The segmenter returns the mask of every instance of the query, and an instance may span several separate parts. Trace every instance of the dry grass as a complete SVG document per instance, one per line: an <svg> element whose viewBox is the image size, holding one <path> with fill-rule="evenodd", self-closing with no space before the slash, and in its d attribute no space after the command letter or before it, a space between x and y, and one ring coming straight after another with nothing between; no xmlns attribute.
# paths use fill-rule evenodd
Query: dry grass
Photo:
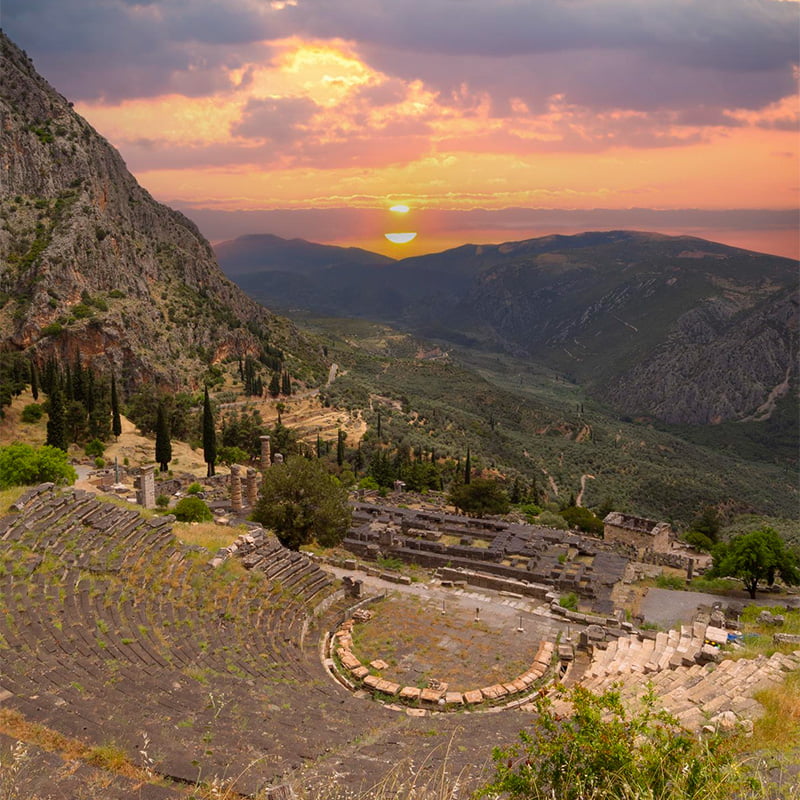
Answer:
<svg viewBox="0 0 800 800"><path fill-rule="evenodd" d="M246 532L246 528L242 526L235 528L216 524L211 522L203 523L189 523L175 522L173 526L173 532L178 539L184 543L201 546L213 553L219 549L230 545L241 533Z"/></svg>
<svg viewBox="0 0 800 800"><path fill-rule="evenodd" d="M0 709L0 732L18 741L37 746L47 751L56 753L66 760L77 760L143 783L153 783L152 777L149 773L130 762L122 749L113 744L101 745L92 747L77 739L73 739L39 724L28 722L19 712L9 709Z"/></svg>
<svg viewBox="0 0 800 800"><path fill-rule="evenodd" d="M794 672L789 675L782 685L764 690L756 694L755 699L765 708L766 714L755 722L753 736L747 745L749 749L771 749L788 752L795 751L799 759L800 755L797 751L800 746L800 672Z"/></svg>
<svg viewBox="0 0 800 800"><path fill-rule="evenodd" d="M0 515L4 515L9 509L12 503L13 503L26 491L28 487L11 487L7 489L0 490Z"/></svg>
<svg viewBox="0 0 800 800"><path fill-rule="evenodd" d="M35 423L22 423L20 417L23 409L26 405L36 402L41 403L44 398L40 393L38 402L34 400L29 388L13 399L11 405L5 408L5 415L0 421L0 446L5 446L15 442L22 442L38 447L46 442L46 431L47 415L43 415L42 419Z"/></svg>

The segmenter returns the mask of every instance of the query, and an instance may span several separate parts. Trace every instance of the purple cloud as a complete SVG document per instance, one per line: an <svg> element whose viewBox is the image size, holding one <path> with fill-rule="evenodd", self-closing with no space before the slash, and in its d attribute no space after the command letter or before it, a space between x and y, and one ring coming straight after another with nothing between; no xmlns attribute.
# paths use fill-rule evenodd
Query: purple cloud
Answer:
<svg viewBox="0 0 800 800"><path fill-rule="evenodd" d="M554 93L591 108L676 109L689 105L758 108L795 91L791 66L798 63L797 5L776 0L499 0L303 0L281 9L259 0L3 0L3 24L15 42L28 49L43 72L58 80L60 90L75 100L151 96L170 89L196 95L225 89L227 79L214 73L254 58L268 58L260 43L293 35L352 41L370 65L402 80L421 80L447 98L457 93L462 84L491 95L495 114L506 115L510 98L521 97L535 109Z"/></svg>

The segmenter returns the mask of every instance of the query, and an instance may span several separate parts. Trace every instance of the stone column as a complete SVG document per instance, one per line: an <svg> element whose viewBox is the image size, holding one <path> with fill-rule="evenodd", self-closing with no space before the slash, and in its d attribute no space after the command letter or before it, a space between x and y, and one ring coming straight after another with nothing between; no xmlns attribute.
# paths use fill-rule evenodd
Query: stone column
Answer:
<svg viewBox="0 0 800 800"><path fill-rule="evenodd" d="M155 490L154 473L155 465L148 465L141 468L141 472L138 481L137 493L136 497L139 504L148 509L155 508Z"/></svg>
<svg viewBox="0 0 800 800"><path fill-rule="evenodd" d="M241 512L243 507L242 498L241 467L238 465L232 465L230 475L231 509L234 513Z"/></svg>
<svg viewBox="0 0 800 800"><path fill-rule="evenodd" d="M246 474L246 484L247 502L248 506L253 507L256 505L258 496L258 475L257 470L248 467Z"/></svg>
<svg viewBox="0 0 800 800"><path fill-rule="evenodd" d="M270 435L260 435L261 450L260 466L262 470L265 470L271 466Z"/></svg>

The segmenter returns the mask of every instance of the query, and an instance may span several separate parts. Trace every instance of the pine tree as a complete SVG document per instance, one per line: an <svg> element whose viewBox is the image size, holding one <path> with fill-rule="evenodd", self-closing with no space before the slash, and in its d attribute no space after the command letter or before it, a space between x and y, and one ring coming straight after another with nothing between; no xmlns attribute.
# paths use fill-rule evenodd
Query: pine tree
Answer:
<svg viewBox="0 0 800 800"><path fill-rule="evenodd" d="M204 460L207 465L207 477L211 477L215 475L216 450L216 442L215 425L209 396L208 387L206 386L204 391L203 414L202 418L203 446Z"/></svg>
<svg viewBox="0 0 800 800"><path fill-rule="evenodd" d="M157 416L155 450L155 459L159 464L162 472L167 472L169 462L172 460L172 451L169 427L166 413L163 401L158 406Z"/></svg>
<svg viewBox="0 0 800 800"><path fill-rule="evenodd" d="M464 484L470 484L471 480L471 462L470 447L467 448L466 457L464 471Z"/></svg>
<svg viewBox="0 0 800 800"><path fill-rule="evenodd" d="M30 378L31 390L34 401L37 401L39 396L39 381L38 370L34 361L30 361Z"/></svg>
<svg viewBox="0 0 800 800"><path fill-rule="evenodd" d="M66 452L68 448L66 429L66 419L63 395L58 387L54 387L49 396L49 407L47 427L47 435L46 444L56 447Z"/></svg>
<svg viewBox="0 0 800 800"><path fill-rule="evenodd" d="M122 430L119 406L119 400L117 392L116 382L114 373L112 371L111 382L111 402L112 424L112 431L116 439L121 435Z"/></svg>

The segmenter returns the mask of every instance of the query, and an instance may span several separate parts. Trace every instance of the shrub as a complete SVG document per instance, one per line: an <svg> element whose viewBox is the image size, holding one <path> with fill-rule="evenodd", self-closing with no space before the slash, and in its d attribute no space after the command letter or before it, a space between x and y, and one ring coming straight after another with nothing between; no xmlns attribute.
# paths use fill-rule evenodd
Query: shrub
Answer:
<svg viewBox="0 0 800 800"><path fill-rule="evenodd" d="M105 460L101 457L96 457L94 460L94 465L97 469L101 469L106 466L105 465Z"/></svg>
<svg viewBox="0 0 800 800"><path fill-rule="evenodd" d="M518 506L519 512L523 514L527 518L528 522L533 522L536 516L542 513L542 509L537 505L533 503L528 503Z"/></svg>
<svg viewBox="0 0 800 800"><path fill-rule="evenodd" d="M569 526L591 534L602 535L604 530L603 521L586 508L578 506L569 506L558 513L566 520Z"/></svg>
<svg viewBox="0 0 800 800"><path fill-rule="evenodd" d="M158 508L163 509L167 508L169 504L170 499L167 495L162 493L157 496L155 501Z"/></svg>
<svg viewBox="0 0 800 800"><path fill-rule="evenodd" d="M41 330L41 337L52 336L58 336L62 332L63 328L62 324L58 322L54 322L44 326Z"/></svg>
<svg viewBox="0 0 800 800"><path fill-rule="evenodd" d="M564 596L559 599L559 605L564 608L575 611L579 610L578 609L578 597L576 593L571 592Z"/></svg>
<svg viewBox="0 0 800 800"><path fill-rule="evenodd" d="M173 510L176 519L182 522L200 522L213 520L213 514L207 505L200 498L194 497L185 497L178 502Z"/></svg>
<svg viewBox="0 0 800 800"><path fill-rule="evenodd" d="M664 711L655 711L656 695L650 690L642 699L641 708L633 712L626 711L617 692L612 690L598 696L579 685L568 693L562 692L572 703L574 714L566 720L554 712L551 698L545 696L536 701L538 715L532 720L532 729L520 732L520 744L494 750L495 775L491 784L481 789L480 796L502 796L514 800L617 800L624 798L648 798L652 800L725 800L729 798L751 796L752 778L738 760L732 741L713 734L700 740L681 727L675 718Z"/></svg>
<svg viewBox="0 0 800 800"><path fill-rule="evenodd" d="M99 439L95 438L85 445L84 451L87 456L94 456L99 457L103 455L105 447L103 443Z"/></svg>
<svg viewBox="0 0 800 800"><path fill-rule="evenodd" d="M31 403L24 407L21 414L21 422L30 424L38 422L42 417L44 413L43 407L37 403Z"/></svg>
<svg viewBox="0 0 800 800"><path fill-rule="evenodd" d="M358 488L365 490L378 490L379 486L376 480L372 476L368 476L359 480L358 484Z"/></svg>
<svg viewBox="0 0 800 800"><path fill-rule="evenodd" d="M704 533L694 530L690 530L683 537L684 541L691 546L701 551L710 552L714 545L713 540Z"/></svg>
<svg viewBox="0 0 800 800"><path fill-rule="evenodd" d="M565 519L559 514L547 510L539 514L535 521L539 526L554 528L564 530L568 528L568 525Z"/></svg>
<svg viewBox="0 0 800 800"><path fill-rule="evenodd" d="M187 489L187 493L191 495L195 495L201 493L203 489L202 485L198 482L193 482Z"/></svg>
<svg viewBox="0 0 800 800"><path fill-rule="evenodd" d="M47 445L37 448L21 443L15 443L5 447L0 447L0 489L16 486L33 485L44 482L53 482L57 484L72 484L77 476L74 469L67 461L68 455L58 448Z"/></svg>
<svg viewBox="0 0 800 800"><path fill-rule="evenodd" d="M659 588L677 590L682 590L686 588L686 580L678 575L671 575L661 574L656 579L656 586Z"/></svg>

